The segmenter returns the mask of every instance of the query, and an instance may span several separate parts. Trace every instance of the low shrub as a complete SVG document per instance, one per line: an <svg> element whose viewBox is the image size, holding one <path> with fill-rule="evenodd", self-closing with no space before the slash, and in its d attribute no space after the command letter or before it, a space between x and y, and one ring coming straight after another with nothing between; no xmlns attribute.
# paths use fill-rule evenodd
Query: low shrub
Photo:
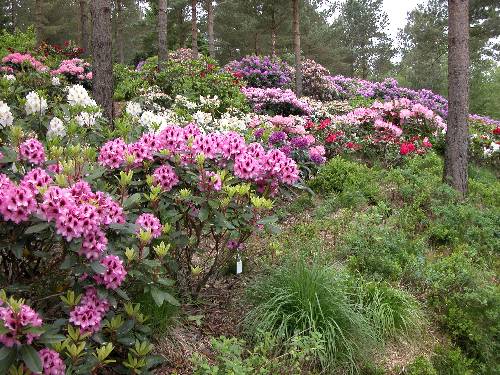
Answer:
<svg viewBox="0 0 500 375"><path fill-rule="evenodd" d="M500 328L500 312L498 308L500 304L500 288L491 282L494 278L494 274L474 263L470 256L466 253L458 251L451 255L437 260L430 265L426 273L429 286L429 304L439 313L439 320L448 333L454 345L462 349L464 354L475 361L475 370L480 373L495 373L498 369L500 347L497 339Z"/></svg>
<svg viewBox="0 0 500 375"><path fill-rule="evenodd" d="M440 375L434 368L431 362L428 358L422 356L418 356L412 363L408 365L404 372L405 375Z"/></svg>
<svg viewBox="0 0 500 375"><path fill-rule="evenodd" d="M473 366L473 361L465 356L459 348L447 347L440 345L435 348L431 359L434 367L439 375L474 375Z"/></svg>

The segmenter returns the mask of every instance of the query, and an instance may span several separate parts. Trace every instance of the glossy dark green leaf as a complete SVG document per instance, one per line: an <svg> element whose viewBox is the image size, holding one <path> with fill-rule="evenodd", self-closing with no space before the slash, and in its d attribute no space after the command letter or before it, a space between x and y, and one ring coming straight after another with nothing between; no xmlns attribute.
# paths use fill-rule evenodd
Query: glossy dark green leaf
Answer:
<svg viewBox="0 0 500 375"><path fill-rule="evenodd" d="M28 345L23 345L19 351L21 358L25 364L32 372L37 373L41 373L43 369L42 367L42 363L37 351L33 347Z"/></svg>

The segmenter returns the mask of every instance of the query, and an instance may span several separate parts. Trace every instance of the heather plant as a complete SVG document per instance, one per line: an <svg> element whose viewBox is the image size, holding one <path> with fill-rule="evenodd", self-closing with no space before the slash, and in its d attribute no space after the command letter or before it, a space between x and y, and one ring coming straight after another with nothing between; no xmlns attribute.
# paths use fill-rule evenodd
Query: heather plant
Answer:
<svg viewBox="0 0 500 375"><path fill-rule="evenodd" d="M276 57L264 56L257 56L247 56L239 60L236 60L231 62L225 66L225 70L231 73L237 78L243 79L247 84L248 87L263 88L277 88L286 87L291 84L293 76L293 68L283 61Z"/></svg>

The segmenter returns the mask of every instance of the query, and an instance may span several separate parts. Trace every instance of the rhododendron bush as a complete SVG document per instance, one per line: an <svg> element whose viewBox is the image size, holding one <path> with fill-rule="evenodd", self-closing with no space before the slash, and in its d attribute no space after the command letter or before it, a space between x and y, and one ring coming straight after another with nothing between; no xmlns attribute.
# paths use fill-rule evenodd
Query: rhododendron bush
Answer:
<svg viewBox="0 0 500 375"><path fill-rule="evenodd" d="M243 247L245 242L254 231L263 228L272 229L272 224L276 219L270 213L273 205L272 198L277 195L282 186L295 184L299 178L299 172L295 162L278 149L265 150L260 143L247 144L242 136L233 132L203 134L197 126L191 124L184 127L169 125L157 133L145 133L137 142L126 143L121 137L107 142L100 149L98 162L109 170L103 176L111 182L120 176L125 181L115 193L124 196L132 197L137 206L137 227L146 230L151 229L151 236L142 238L141 243L145 245L163 231L167 233L170 246L169 254L174 262L170 270L176 277L179 287L184 294L197 294L204 285L232 261ZM141 256L144 250L140 250L131 257Z"/></svg>
<svg viewBox="0 0 500 375"><path fill-rule="evenodd" d="M290 85L292 81L294 69L285 62L276 57L264 56L246 56L240 60L236 60L231 62L225 66L225 69L236 77L244 79L249 87L266 88L276 88Z"/></svg>

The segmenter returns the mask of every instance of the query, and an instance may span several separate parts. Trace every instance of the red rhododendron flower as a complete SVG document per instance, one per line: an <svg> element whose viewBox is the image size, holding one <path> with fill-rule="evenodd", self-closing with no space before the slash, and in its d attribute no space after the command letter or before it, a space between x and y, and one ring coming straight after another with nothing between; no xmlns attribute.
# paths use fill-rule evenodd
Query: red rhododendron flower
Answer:
<svg viewBox="0 0 500 375"><path fill-rule="evenodd" d="M319 126L318 127L319 130L322 130L329 126L331 123L331 119L329 118L327 118L321 121Z"/></svg>
<svg viewBox="0 0 500 375"><path fill-rule="evenodd" d="M400 154L402 155L406 155L410 153L415 151L415 145L412 143L402 143L400 147Z"/></svg>
<svg viewBox="0 0 500 375"><path fill-rule="evenodd" d="M498 126L493 130L493 134L498 135L500 135L500 126Z"/></svg>

